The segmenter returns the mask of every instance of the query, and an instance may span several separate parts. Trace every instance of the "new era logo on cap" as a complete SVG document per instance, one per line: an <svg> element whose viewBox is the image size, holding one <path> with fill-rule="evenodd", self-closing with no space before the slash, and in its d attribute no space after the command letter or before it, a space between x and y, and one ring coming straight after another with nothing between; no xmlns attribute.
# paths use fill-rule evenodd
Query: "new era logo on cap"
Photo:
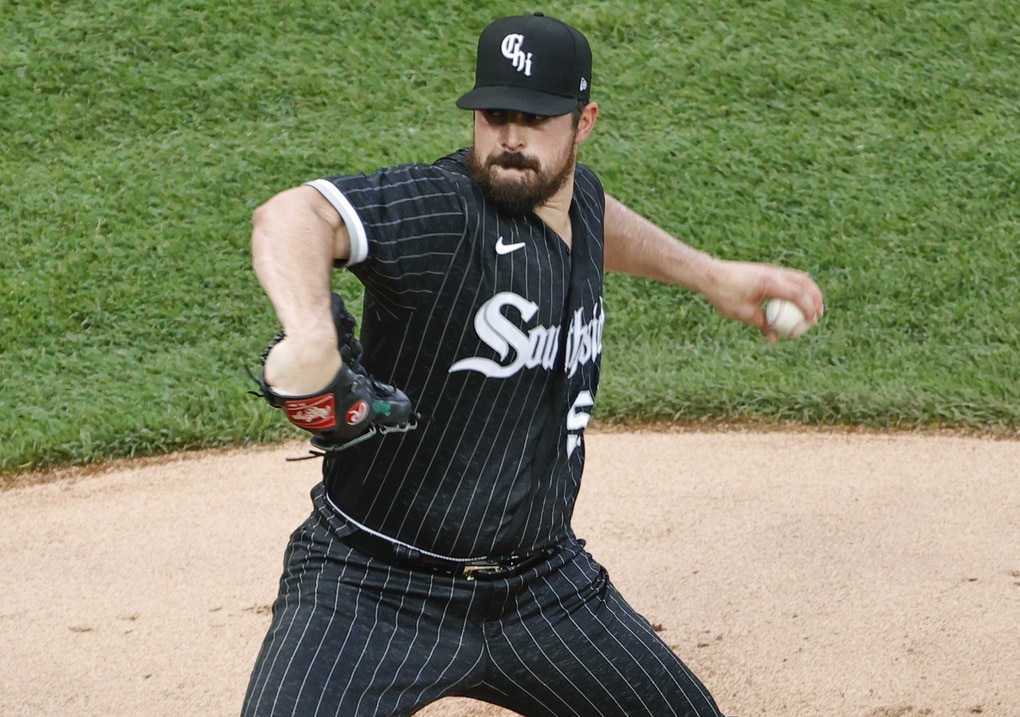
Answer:
<svg viewBox="0 0 1020 717"><path fill-rule="evenodd" d="M457 106L463 109L490 109L513 110L540 115L554 116L571 112L581 100L589 100L592 57L587 40L579 31L561 21L538 14L504 18L491 23L479 38L475 88L457 100Z"/></svg>

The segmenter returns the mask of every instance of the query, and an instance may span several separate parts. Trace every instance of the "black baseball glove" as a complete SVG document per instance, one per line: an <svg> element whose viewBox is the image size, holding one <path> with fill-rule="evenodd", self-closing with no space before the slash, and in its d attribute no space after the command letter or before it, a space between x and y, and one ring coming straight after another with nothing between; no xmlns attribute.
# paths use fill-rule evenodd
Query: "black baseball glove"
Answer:
<svg viewBox="0 0 1020 717"><path fill-rule="evenodd" d="M311 433L313 446L326 451L340 451L367 440L378 433L405 432L417 428L419 417L413 410L410 399L403 391L373 379L362 363L363 347L355 335L356 319L346 308L341 297L333 292L332 297L333 315L343 364L331 383L319 392L304 396L280 396L265 382L264 371L260 377L248 372L261 390L254 394L263 397L272 406L282 409L290 422ZM260 356L260 369L264 364L270 350L286 336L281 331Z"/></svg>

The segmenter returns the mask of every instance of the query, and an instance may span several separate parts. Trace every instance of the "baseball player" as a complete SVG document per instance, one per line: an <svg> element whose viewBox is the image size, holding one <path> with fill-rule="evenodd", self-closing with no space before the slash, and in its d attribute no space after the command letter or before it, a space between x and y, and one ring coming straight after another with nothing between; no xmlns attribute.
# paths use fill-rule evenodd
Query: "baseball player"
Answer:
<svg viewBox="0 0 1020 717"><path fill-rule="evenodd" d="M604 322L603 270L611 269L678 284L702 293L725 315L753 325L774 341L760 306L769 296L792 300L814 321L822 310L822 293L806 274L776 266L718 260L689 247L607 195L593 171L576 162L577 149L593 132L600 108L591 99L592 55L584 35L563 22L539 14L495 20L479 37L475 87L457 101L474 115L474 145L434 162L317 180L281 193L255 211L253 265L284 329L266 354L260 381L267 398L305 430L323 454L323 482L312 490L312 515L291 536L273 616L245 696L244 715L408 715L447 695L470 696L527 715L721 715L710 693L619 593L570 527L585 458L584 434L597 394ZM366 287L360 341L341 299L331 293L331 273L340 266L353 273Z"/></svg>

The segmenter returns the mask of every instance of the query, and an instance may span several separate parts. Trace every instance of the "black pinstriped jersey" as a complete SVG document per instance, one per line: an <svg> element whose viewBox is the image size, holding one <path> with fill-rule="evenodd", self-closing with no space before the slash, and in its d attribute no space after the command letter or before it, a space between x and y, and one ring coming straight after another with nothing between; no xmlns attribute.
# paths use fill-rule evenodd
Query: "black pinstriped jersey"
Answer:
<svg viewBox="0 0 1020 717"><path fill-rule="evenodd" d="M546 544L567 534L584 463L583 435L597 392L604 320L603 293L604 192L598 178L582 164L577 166L571 214L573 235L571 248L534 214L519 216L499 212L472 180L463 150L433 163L396 167L369 174L312 181L343 217L353 244L348 267L366 287L361 333L368 368L378 379L403 387L425 419L417 431L375 438L325 459L324 475L331 500L346 514L366 527L424 550L459 557L506 554Z"/></svg>

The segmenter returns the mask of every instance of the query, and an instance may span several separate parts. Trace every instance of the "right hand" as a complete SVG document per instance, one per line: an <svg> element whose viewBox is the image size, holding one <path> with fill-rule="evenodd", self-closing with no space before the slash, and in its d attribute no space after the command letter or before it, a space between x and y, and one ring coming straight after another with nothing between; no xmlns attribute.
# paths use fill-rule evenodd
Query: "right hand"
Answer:
<svg viewBox="0 0 1020 717"><path fill-rule="evenodd" d="M816 323L824 311L824 299L821 289L810 275L802 271L768 264L714 259L710 275L712 280L703 293L716 310L728 318L746 323L758 329L769 342L775 342L779 337L778 332L768 324L762 306L766 300L774 298L789 300L799 307L811 326Z"/></svg>
<svg viewBox="0 0 1020 717"><path fill-rule="evenodd" d="M270 350L265 360L264 373L265 381L277 394L285 396L305 396L321 390L332 382L340 369L342 362L335 334L331 336L300 337L288 335Z"/></svg>

